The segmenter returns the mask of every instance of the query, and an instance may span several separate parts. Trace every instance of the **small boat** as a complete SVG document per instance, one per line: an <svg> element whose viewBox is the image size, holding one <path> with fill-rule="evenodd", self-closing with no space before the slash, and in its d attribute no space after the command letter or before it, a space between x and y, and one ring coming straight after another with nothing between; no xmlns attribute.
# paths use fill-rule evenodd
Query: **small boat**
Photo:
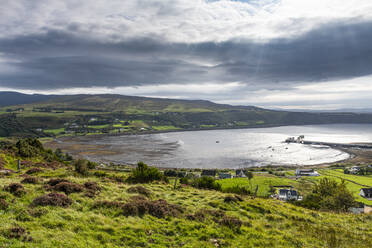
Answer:
<svg viewBox="0 0 372 248"><path fill-rule="evenodd" d="M216 141L216 143L220 143L220 141Z"/></svg>

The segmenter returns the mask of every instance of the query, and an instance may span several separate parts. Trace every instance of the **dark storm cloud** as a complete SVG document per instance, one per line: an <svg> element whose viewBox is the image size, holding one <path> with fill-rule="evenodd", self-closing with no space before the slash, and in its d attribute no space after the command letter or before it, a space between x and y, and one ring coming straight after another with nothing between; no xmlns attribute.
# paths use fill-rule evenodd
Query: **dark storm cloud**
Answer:
<svg viewBox="0 0 372 248"><path fill-rule="evenodd" d="M76 32L80 29L75 26L65 31L47 31L43 34L36 34L9 38L0 40L0 62L10 70L0 69L0 86L12 88L37 89L48 89L95 86L112 87L174 83L173 84L238 81L257 88L289 87L297 83L357 77L372 74L372 22L367 22L353 24L337 23L325 25L298 37L270 40L263 43L246 40L221 42L189 43L170 43L160 39L148 38L141 38L118 42L113 41L115 37L109 40L94 38L83 32Z"/></svg>

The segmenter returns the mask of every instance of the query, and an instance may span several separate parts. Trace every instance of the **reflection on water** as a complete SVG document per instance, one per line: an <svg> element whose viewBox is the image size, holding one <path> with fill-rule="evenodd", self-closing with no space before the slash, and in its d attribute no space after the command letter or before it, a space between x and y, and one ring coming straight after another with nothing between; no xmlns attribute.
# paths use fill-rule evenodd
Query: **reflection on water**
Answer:
<svg viewBox="0 0 372 248"><path fill-rule="evenodd" d="M305 135L306 140L347 143L362 142L372 142L372 125L349 124L351 125L330 125L296 126L270 128L223 130L178 132L158 134L123 136L101 137L93 141L95 144L108 145L110 149L120 150L119 154L111 155L88 156L92 159L120 163L129 163L133 164L139 161L144 161L152 165L165 167L200 168L234 168L269 165L307 165L331 162L347 159L349 155L341 151L322 146L314 146L298 144L287 144L282 142L289 136Z"/></svg>

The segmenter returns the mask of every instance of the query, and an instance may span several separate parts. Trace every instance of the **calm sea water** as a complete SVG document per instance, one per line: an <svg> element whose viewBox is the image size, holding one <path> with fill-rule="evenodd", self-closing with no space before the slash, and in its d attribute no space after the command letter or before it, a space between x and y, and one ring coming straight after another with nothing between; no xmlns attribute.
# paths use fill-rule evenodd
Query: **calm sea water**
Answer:
<svg viewBox="0 0 372 248"><path fill-rule="evenodd" d="M305 140L346 143L372 142L372 125L353 124L347 125L340 125L291 126L267 128L201 131L193 131L143 135L105 137L95 140L95 144L103 144L115 149L120 149L120 153L115 155L104 155L93 159L121 163L135 163L140 160L149 164L164 167L197 168L235 168L270 165L311 165L338 161L346 159L350 156L341 151L326 147L297 144L287 144L282 141L291 136L305 135Z"/></svg>

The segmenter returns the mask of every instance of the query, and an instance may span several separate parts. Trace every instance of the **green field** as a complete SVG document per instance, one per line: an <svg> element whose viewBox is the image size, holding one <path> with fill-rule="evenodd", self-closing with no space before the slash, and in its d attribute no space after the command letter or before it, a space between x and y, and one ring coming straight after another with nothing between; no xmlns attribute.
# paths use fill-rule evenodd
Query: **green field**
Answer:
<svg viewBox="0 0 372 248"><path fill-rule="evenodd" d="M50 133L56 135L61 134L59 133L65 132L65 128L61 128L57 129L47 129L43 131L46 133Z"/></svg>
<svg viewBox="0 0 372 248"><path fill-rule="evenodd" d="M181 129L174 126L168 125L166 126L152 126L152 129L157 131L161 131L174 130L179 130Z"/></svg>
<svg viewBox="0 0 372 248"><path fill-rule="evenodd" d="M270 195L270 186L290 185L298 189L301 184L297 181L282 177L278 177L274 176L264 173L254 173L254 177L250 181L246 178L236 178L219 180L218 182L220 183L223 189L236 186L242 186L247 188L254 193L255 189L258 184L258 188L257 195L259 196L266 197Z"/></svg>
<svg viewBox="0 0 372 248"><path fill-rule="evenodd" d="M359 195L361 188L365 188L365 186L357 185L360 184L366 185L372 187L372 175L364 176L352 175L343 173L343 170L337 169L319 169L318 172L322 175L317 177L302 177L298 179L293 176L295 171L285 171L286 177L280 177L266 173L254 173L254 176L250 183L247 178L236 178L219 180L218 182L221 184L223 189L230 187L237 186L242 186L252 191L255 191L257 185L259 186L257 194L260 196L266 196L270 195L270 186L289 185L300 191L301 194L305 194L308 193L312 185L321 179L326 177L331 178L339 182L343 179L352 180L350 181L346 181L346 185L348 189L352 192L355 197L357 201L362 202L369 205L372 205L372 201L368 200L364 198ZM352 181L356 183L350 182Z"/></svg>
<svg viewBox="0 0 372 248"><path fill-rule="evenodd" d="M104 124L106 125L89 125L88 128L99 129L109 128L111 126L108 124Z"/></svg>

